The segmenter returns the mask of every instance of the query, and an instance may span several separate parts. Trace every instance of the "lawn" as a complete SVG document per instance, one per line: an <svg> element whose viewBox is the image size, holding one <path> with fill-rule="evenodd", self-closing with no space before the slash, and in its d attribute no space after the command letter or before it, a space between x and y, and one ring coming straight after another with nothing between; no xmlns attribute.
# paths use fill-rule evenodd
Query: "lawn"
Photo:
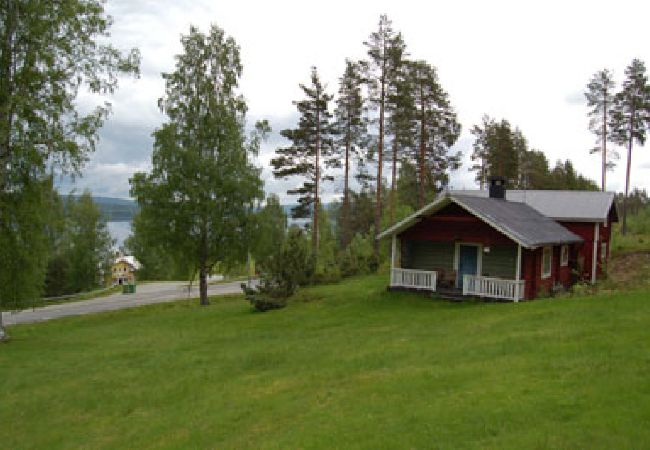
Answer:
<svg viewBox="0 0 650 450"><path fill-rule="evenodd" d="M412 294L386 293L384 276L373 276L304 290L287 309L257 314L238 296L218 298L205 309L187 301L9 328L13 341L0 347L0 445L4 448L407 448L650 448L650 291L641 291L581 298L548 299L521 303L451 303Z"/></svg>

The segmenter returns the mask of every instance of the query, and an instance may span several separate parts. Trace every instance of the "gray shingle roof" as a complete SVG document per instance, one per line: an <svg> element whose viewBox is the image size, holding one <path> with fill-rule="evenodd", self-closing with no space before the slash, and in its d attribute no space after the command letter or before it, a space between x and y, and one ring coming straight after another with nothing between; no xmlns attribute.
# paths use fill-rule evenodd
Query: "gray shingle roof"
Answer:
<svg viewBox="0 0 650 450"><path fill-rule="evenodd" d="M534 208L545 216L562 221L585 221L590 222L607 220L608 215L614 203L614 192L589 191L545 190L506 190L506 199L513 202L525 203ZM462 190L460 191L451 191L451 194L469 196L488 197L488 190Z"/></svg>
<svg viewBox="0 0 650 450"><path fill-rule="evenodd" d="M552 219L542 214L535 209L524 203L472 196L452 195L451 199L511 238L525 247L534 248L549 244L582 242L582 238L573 233Z"/></svg>
<svg viewBox="0 0 650 450"><path fill-rule="evenodd" d="M534 248L549 244L554 244L582 242L581 238L553 220L525 203L481 197L474 195L460 195L456 193L448 193L430 204L398 223L389 228L379 235L378 239L402 232L417 222L423 217L434 213L452 202L457 204L526 248Z"/></svg>

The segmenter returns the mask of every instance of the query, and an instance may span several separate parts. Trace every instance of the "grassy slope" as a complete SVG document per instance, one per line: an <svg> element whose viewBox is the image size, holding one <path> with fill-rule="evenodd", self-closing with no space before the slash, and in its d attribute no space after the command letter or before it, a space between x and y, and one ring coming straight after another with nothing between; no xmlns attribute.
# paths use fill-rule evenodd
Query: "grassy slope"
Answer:
<svg viewBox="0 0 650 450"><path fill-rule="evenodd" d="M595 448L634 448L650 446L650 305L648 292L510 304L480 303L453 304L410 294L389 294L384 291L385 277L371 277L303 291L302 297L314 301L294 303L286 309L265 314L253 313L240 297L222 298L206 309L183 302L11 328L12 343L0 347L0 441L4 448L210 448Z"/></svg>

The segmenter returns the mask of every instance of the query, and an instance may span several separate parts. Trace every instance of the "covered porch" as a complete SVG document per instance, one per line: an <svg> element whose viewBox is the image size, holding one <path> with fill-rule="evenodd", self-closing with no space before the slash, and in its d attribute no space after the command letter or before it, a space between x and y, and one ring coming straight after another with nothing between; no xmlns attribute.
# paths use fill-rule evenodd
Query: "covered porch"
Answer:
<svg viewBox="0 0 650 450"><path fill-rule="evenodd" d="M525 298L525 282L522 278L522 248L520 244L486 245L479 243L457 241L453 242L441 242L418 240L403 240L394 233L392 240L390 288L436 292L454 292L459 295L508 300L516 302Z"/></svg>

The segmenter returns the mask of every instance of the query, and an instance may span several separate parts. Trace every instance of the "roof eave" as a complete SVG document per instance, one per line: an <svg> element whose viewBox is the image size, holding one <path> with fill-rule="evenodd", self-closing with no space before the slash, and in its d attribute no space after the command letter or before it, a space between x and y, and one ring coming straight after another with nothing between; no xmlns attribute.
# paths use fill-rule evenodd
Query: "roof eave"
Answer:
<svg viewBox="0 0 650 450"><path fill-rule="evenodd" d="M415 212L399 222L393 225L378 235L375 239L380 240L388 236L399 233L408 228L436 209L436 207L441 207L451 202L452 200L449 194L445 194L436 200Z"/></svg>

